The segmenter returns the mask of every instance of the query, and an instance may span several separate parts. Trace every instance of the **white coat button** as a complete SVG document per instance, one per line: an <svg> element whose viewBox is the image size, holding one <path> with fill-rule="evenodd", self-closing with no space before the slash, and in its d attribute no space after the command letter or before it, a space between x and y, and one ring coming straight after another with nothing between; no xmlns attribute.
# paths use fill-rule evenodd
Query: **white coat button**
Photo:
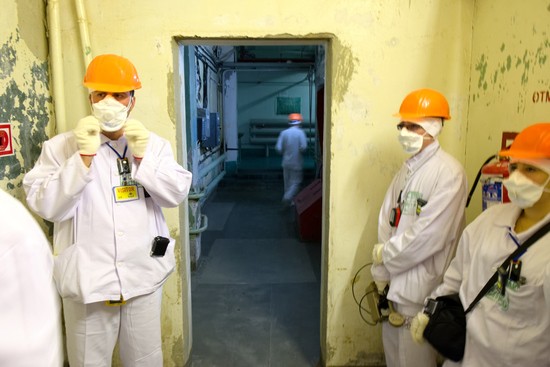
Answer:
<svg viewBox="0 0 550 367"><path fill-rule="evenodd" d="M118 233L117 231L117 236L119 236L120 237L124 235L124 232L120 231Z"/></svg>

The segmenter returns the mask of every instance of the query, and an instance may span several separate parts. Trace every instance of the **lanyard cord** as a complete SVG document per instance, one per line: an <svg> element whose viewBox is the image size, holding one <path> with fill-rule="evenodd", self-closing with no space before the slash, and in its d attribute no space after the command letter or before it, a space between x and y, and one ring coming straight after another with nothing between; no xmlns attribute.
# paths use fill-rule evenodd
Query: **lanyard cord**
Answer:
<svg viewBox="0 0 550 367"><path fill-rule="evenodd" d="M106 144L111 150L115 152L115 153L120 159L124 159L126 156L128 145L125 146L122 156L120 155L116 149L115 149L107 142Z"/></svg>
<svg viewBox="0 0 550 367"><path fill-rule="evenodd" d="M520 245L520 244L517 238L513 235L511 227L509 227L508 235L519 249ZM515 261L519 260L519 258L527 251L525 250L524 250L515 257L512 259Z"/></svg>

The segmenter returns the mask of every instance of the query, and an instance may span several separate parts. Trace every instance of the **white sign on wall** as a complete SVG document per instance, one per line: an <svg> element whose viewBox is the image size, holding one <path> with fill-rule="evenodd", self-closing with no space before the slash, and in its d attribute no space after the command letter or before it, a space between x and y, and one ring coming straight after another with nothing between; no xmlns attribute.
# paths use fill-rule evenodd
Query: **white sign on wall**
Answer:
<svg viewBox="0 0 550 367"><path fill-rule="evenodd" d="M9 156L14 154L13 149L11 123L0 123L0 156Z"/></svg>

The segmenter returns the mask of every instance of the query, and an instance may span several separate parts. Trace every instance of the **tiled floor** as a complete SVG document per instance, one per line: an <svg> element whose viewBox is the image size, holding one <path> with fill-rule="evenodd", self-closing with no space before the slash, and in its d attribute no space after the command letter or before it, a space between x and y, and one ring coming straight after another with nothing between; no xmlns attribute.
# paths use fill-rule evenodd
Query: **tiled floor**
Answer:
<svg viewBox="0 0 550 367"><path fill-rule="evenodd" d="M320 244L300 242L295 221L295 208L284 208L281 203L283 183L278 173L272 172L253 180L249 174L246 179L230 178L222 182L212 197L207 200L201 211L208 216L209 227L201 236L202 252L197 271L192 273L193 345L192 350L192 367L301 367L316 366L319 360Z"/></svg>

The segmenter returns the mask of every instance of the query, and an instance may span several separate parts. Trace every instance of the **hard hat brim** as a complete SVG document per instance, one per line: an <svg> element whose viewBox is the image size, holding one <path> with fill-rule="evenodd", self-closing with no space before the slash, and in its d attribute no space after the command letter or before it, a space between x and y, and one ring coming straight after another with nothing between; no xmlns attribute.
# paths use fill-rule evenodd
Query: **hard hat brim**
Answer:
<svg viewBox="0 0 550 367"><path fill-rule="evenodd" d="M508 150L504 149L499 152L499 156L504 157L514 158L521 159L550 159L546 154L534 152L533 151L517 150Z"/></svg>
<svg viewBox="0 0 550 367"><path fill-rule="evenodd" d="M429 118L440 118L444 120L450 120L451 116L450 115L440 116L430 116L417 114L397 113L392 115L402 120L406 121L410 119Z"/></svg>
<svg viewBox="0 0 550 367"><path fill-rule="evenodd" d="M123 86L111 84L87 82L83 85L89 89L96 91L113 92L126 92L141 88L141 83L140 83L135 87L127 86Z"/></svg>

